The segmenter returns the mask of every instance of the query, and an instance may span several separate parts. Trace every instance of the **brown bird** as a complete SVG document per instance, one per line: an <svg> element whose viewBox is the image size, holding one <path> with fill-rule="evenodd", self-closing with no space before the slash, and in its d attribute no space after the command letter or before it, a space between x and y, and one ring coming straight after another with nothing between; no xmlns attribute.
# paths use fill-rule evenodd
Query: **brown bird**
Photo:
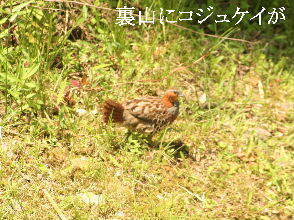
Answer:
<svg viewBox="0 0 294 220"><path fill-rule="evenodd" d="M134 131L138 131L147 134L152 135L161 130L166 126L172 123L177 117L179 113L179 96L182 96L181 92L174 90L168 90L162 98L158 97L144 97L136 99L131 100L121 104L112 100L107 100L104 104L102 108L104 122L107 123L112 120L113 122L121 124L129 129Z"/></svg>

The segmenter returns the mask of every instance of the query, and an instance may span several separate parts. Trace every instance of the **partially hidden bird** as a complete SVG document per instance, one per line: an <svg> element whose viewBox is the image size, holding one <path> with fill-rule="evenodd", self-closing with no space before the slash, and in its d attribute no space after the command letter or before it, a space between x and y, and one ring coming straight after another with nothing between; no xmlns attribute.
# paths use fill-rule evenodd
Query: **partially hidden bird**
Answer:
<svg viewBox="0 0 294 220"><path fill-rule="evenodd" d="M176 90L168 90L163 97L144 97L131 100L125 102L121 104L113 100L106 100L102 107L103 119L105 123L109 123L111 121L122 125L132 131L137 131L145 134L152 135L161 130L165 127L170 124L176 119L179 114L179 97L183 95L180 91Z"/></svg>

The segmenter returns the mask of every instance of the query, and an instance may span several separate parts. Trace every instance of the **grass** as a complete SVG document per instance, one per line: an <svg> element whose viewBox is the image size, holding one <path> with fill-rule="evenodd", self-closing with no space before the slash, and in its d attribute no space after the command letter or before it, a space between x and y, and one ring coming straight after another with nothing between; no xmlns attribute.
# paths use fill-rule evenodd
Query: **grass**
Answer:
<svg viewBox="0 0 294 220"><path fill-rule="evenodd" d="M114 25L115 14L84 7L77 8L72 5L61 6L65 14L24 6L13 10L15 16L7 14L5 18L9 19L10 33L1 28L0 66L1 96L0 114L2 130L0 162L0 219L54 219L61 215L74 219L114 218L119 219L213 219L217 218L240 219L291 219L293 211L293 101L294 95L293 62L291 57L278 55L274 57L266 52L273 46L262 41L253 45L245 43L201 36L170 26L159 25L127 28ZM181 114L174 124L154 137L159 147L149 146L141 135L133 134L126 140L126 129L113 125L107 126L103 124L99 106L104 100L109 98L121 101L145 95L160 95L167 89L176 87L182 91L186 98L181 100ZM59 6L52 3L51 8Z"/></svg>

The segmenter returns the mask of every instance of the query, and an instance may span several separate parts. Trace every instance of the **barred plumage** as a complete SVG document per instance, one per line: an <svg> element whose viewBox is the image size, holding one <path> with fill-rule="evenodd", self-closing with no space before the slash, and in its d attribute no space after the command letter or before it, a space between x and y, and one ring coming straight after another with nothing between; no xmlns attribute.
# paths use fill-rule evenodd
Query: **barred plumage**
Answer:
<svg viewBox="0 0 294 220"><path fill-rule="evenodd" d="M174 121L177 117L179 113L179 103L178 99L181 94L178 90L168 90L165 95L161 98L157 97L145 97L132 100L126 102L122 104L116 102L112 100L108 100L104 103L103 108L103 114L104 122L107 123L111 120L116 123L120 123L131 130L133 130L149 134L153 134L162 129L166 126Z"/></svg>

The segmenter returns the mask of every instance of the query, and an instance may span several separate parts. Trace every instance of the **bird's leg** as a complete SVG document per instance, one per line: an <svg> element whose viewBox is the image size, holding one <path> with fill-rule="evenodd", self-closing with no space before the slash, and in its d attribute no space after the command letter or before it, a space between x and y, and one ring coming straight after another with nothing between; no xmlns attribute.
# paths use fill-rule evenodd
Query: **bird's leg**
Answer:
<svg viewBox="0 0 294 220"><path fill-rule="evenodd" d="M154 134L150 133L152 134L150 134L146 137L147 143L150 147L157 147L156 143L152 140L152 138Z"/></svg>
<svg viewBox="0 0 294 220"><path fill-rule="evenodd" d="M128 142L130 136L131 136L132 133L129 129L126 134L125 142Z"/></svg>
<svg viewBox="0 0 294 220"><path fill-rule="evenodd" d="M152 140L153 134L148 134L146 139L147 139L148 142L151 142Z"/></svg>

